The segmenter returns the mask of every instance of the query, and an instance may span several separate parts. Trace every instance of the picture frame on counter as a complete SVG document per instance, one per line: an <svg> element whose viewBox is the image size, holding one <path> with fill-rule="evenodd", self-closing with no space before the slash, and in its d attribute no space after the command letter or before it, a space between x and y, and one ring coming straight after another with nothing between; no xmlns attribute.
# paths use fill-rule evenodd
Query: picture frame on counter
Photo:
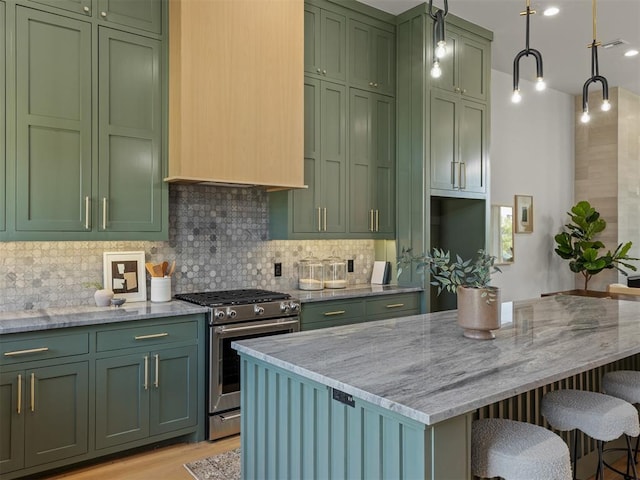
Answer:
<svg viewBox="0 0 640 480"><path fill-rule="evenodd" d="M145 251L130 251L128 252L104 252L103 257L104 287L113 291L115 296L120 298L124 298L129 302L147 301L145 266Z"/></svg>
<svg viewBox="0 0 640 480"><path fill-rule="evenodd" d="M515 199L514 203L515 207L515 233L533 233L534 227L533 196L528 195L515 195Z"/></svg>

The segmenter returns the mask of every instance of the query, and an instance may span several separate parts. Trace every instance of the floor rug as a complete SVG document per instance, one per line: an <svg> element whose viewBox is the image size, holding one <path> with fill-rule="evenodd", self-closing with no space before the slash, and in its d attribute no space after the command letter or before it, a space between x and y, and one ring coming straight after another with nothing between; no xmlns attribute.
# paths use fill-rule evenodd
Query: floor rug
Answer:
<svg viewBox="0 0 640 480"><path fill-rule="evenodd" d="M240 480L240 448L228 452L188 463L184 465L188 472L197 480Z"/></svg>

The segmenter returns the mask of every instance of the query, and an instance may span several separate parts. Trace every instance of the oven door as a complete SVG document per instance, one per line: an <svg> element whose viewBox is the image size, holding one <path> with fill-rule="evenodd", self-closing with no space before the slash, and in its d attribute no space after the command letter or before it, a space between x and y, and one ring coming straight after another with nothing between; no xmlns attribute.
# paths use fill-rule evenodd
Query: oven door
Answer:
<svg viewBox="0 0 640 480"><path fill-rule="evenodd" d="M210 327L210 378L209 413L221 412L240 407L240 358L236 351L231 348L231 343L235 341L294 332L299 331L299 317L289 317L288 318L239 323L228 325L215 325Z"/></svg>

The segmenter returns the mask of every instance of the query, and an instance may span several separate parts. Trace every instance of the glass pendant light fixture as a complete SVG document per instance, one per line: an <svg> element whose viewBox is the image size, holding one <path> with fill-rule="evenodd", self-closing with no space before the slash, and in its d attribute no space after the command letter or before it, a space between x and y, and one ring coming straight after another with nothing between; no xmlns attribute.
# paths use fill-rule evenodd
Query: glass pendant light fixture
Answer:
<svg viewBox="0 0 640 480"><path fill-rule="evenodd" d="M607 79L599 74L598 58L597 53L597 48L602 43L597 41L596 26L596 19L597 15L596 4L596 0L592 0L593 28L593 38L592 43L587 46L591 49L591 77L583 84L582 105L583 112L580 120L584 123L588 123L590 119L588 103L588 89L592 83L600 82L602 86L603 96L603 102L601 106L601 111L608 111L612 108L608 98L608 84Z"/></svg>
<svg viewBox="0 0 640 480"><path fill-rule="evenodd" d="M444 0L444 10L438 10L434 15L433 10L433 0L429 0L429 14L433 21L433 63L430 73L433 78L439 78L442 73L439 62L446 54L445 24L444 19L448 13L448 0Z"/></svg>
<svg viewBox="0 0 640 480"><path fill-rule="evenodd" d="M512 102L517 103L521 102L521 97L519 87L519 62L522 57L532 55L536 61L536 69L537 75L536 90L541 91L545 90L546 86L543 77L543 62L541 53L537 50L530 47L529 36L530 38L530 16L536 13L536 11L530 9L530 0L526 0L526 11L519 13L526 16L526 45L524 49L518 53L514 59L513 66L513 87Z"/></svg>

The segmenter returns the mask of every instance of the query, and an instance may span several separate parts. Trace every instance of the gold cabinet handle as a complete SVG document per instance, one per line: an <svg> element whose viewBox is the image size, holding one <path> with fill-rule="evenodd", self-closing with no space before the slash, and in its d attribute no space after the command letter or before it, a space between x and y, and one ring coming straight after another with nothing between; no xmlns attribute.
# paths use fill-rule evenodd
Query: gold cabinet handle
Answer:
<svg viewBox="0 0 640 480"><path fill-rule="evenodd" d="M459 166L460 172L459 176L460 184L460 188L462 189L466 189L466 165L464 162L460 162L460 168Z"/></svg>
<svg viewBox="0 0 640 480"><path fill-rule="evenodd" d="M456 164L459 162L452 161L451 164L451 183L453 188L457 187L456 186Z"/></svg>
<svg viewBox="0 0 640 480"><path fill-rule="evenodd" d="M17 390L17 414L19 415L21 414L22 394L22 375L18 373L17 378L17 383L18 381Z"/></svg>
<svg viewBox="0 0 640 480"><path fill-rule="evenodd" d="M107 12L105 11L101 11L100 15L104 18L108 17L107 16Z"/></svg>
<svg viewBox="0 0 640 480"><path fill-rule="evenodd" d="M374 211L372 208L369 213L369 231L373 232L374 230Z"/></svg>
<svg viewBox="0 0 640 480"><path fill-rule="evenodd" d="M148 390L148 362L149 358L150 357L146 356L144 358L144 383L143 385L145 390Z"/></svg>
<svg viewBox="0 0 640 480"><path fill-rule="evenodd" d="M347 312L343 310L339 310L337 311L326 312L325 311L324 316L331 316L340 315L345 313Z"/></svg>
<svg viewBox="0 0 640 480"><path fill-rule="evenodd" d="M102 230L106 230L107 226L107 198L103 196L102 207Z"/></svg>
<svg viewBox="0 0 640 480"><path fill-rule="evenodd" d="M135 335L134 340L139 340L152 339L165 337L169 335L169 333L165 332L162 333L152 334L136 336Z"/></svg>
<svg viewBox="0 0 640 480"><path fill-rule="evenodd" d="M85 229L88 230L90 229L90 198L89 196L85 196Z"/></svg>
<svg viewBox="0 0 640 480"><path fill-rule="evenodd" d="M321 211L322 211L321 207L317 207L318 213L318 230L319 232L322 231L321 215Z"/></svg>
<svg viewBox="0 0 640 480"><path fill-rule="evenodd" d="M396 304L392 304L386 305L386 308L397 308L402 307L405 305L402 303L398 303Z"/></svg>
<svg viewBox="0 0 640 480"><path fill-rule="evenodd" d="M375 212L375 231L378 232L379 230L379 210L376 209Z"/></svg>
<svg viewBox="0 0 640 480"><path fill-rule="evenodd" d="M35 412L35 373L31 373L30 390L30 408L31 412Z"/></svg>
<svg viewBox="0 0 640 480"><path fill-rule="evenodd" d="M41 348L37 348L24 350L5 352L4 356L8 357L34 353L45 352L49 350L49 348L47 347L39 347Z"/></svg>
<svg viewBox="0 0 640 480"><path fill-rule="evenodd" d="M159 386L159 354L156 354L155 357L155 379L154 384L155 388L158 388Z"/></svg>
<svg viewBox="0 0 640 480"><path fill-rule="evenodd" d="M325 206L323 209L323 231L327 232L327 209Z"/></svg>

